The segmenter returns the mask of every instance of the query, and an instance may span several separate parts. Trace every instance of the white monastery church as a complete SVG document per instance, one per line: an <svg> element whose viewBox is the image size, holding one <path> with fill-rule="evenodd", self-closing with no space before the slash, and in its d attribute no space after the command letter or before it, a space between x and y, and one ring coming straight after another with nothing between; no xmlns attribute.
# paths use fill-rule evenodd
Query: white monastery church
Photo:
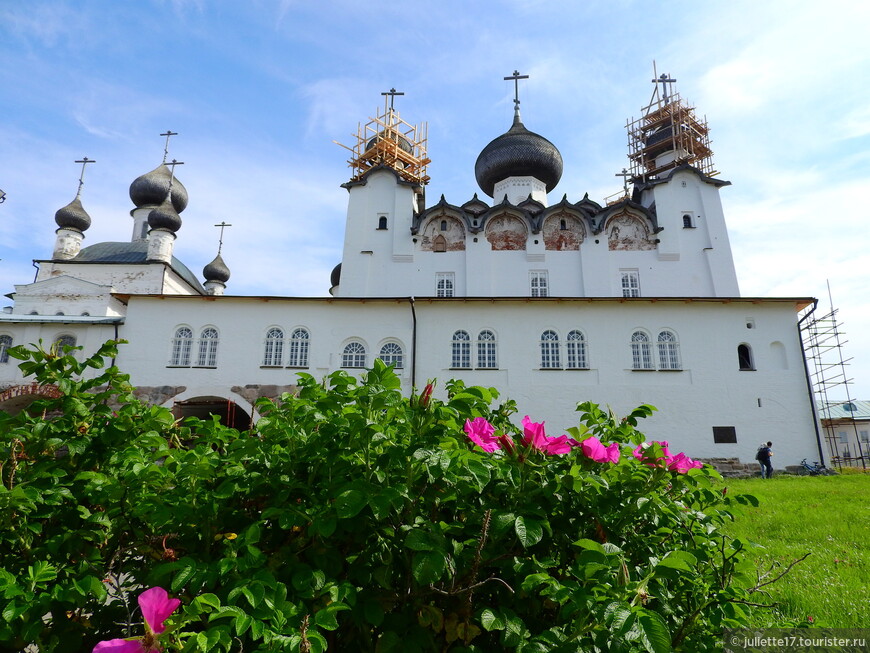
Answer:
<svg viewBox="0 0 870 653"><path fill-rule="evenodd" d="M189 196L166 162L131 182L131 241L82 245L91 220L78 197L55 213L56 236L50 258L39 259L35 282L14 286L14 306L0 314L0 409L17 410L42 391L23 378L6 351L10 346L40 342L78 345L88 355L107 339L126 338L117 361L146 400L173 408L177 416L218 414L224 422L244 429L257 419L254 401L292 391L299 371L321 378L340 368L358 375L378 357L395 365L406 393L432 379L462 378L466 383L496 387L536 421L545 420L552 436L577 423L576 403L590 399L623 414L644 402L659 408L641 427L649 438L664 440L693 457L752 459L760 441L775 440L778 466L820 457L820 444L799 334L799 321L815 306L812 298L741 298L719 193L728 184L714 172L706 126L665 75L641 118L628 123L630 149L623 193L601 205L572 189L554 196L562 171L562 155L553 143L525 127L516 98L513 124L482 148L473 172L483 194L426 204L426 127L407 124L393 107L394 89L377 115L360 127L350 153L351 178L342 185L349 197L342 259L331 275L329 296L313 298L238 296L225 292L231 273L219 254L204 270L202 283L172 252Z"/></svg>

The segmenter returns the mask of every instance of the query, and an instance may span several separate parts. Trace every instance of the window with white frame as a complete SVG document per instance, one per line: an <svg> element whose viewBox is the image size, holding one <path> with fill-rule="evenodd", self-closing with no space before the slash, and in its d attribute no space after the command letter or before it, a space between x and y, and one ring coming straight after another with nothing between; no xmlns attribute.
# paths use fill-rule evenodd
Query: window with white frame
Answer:
<svg viewBox="0 0 870 653"><path fill-rule="evenodd" d="M197 363L197 367L216 367L216 362L218 343L219 342L218 331L212 327L207 327L202 330L200 336Z"/></svg>
<svg viewBox="0 0 870 653"><path fill-rule="evenodd" d="M284 344L284 333L282 329L274 326L267 331L264 343L264 353L262 365L269 367L276 367L282 365Z"/></svg>
<svg viewBox="0 0 870 653"><path fill-rule="evenodd" d="M532 297L546 297L549 295L548 288L548 271L530 271L530 288Z"/></svg>
<svg viewBox="0 0 870 653"><path fill-rule="evenodd" d="M540 342L541 354L541 369L561 369L559 336L557 332L553 330L547 330L542 333Z"/></svg>
<svg viewBox="0 0 870 653"><path fill-rule="evenodd" d="M567 369L588 369L586 340L584 334L578 330L572 330L567 334L566 341Z"/></svg>
<svg viewBox="0 0 870 653"><path fill-rule="evenodd" d="M639 274L638 270L621 270L620 272L622 295L624 297L640 297Z"/></svg>
<svg viewBox="0 0 870 653"><path fill-rule="evenodd" d="M8 335L0 335L0 364L8 363L9 360L8 349L12 347L13 340L12 336Z"/></svg>
<svg viewBox="0 0 870 653"><path fill-rule="evenodd" d="M497 369L497 348L496 337L493 331L489 330L483 330L478 334L477 349L477 367L480 369Z"/></svg>
<svg viewBox="0 0 870 653"><path fill-rule="evenodd" d="M471 340L469 335L466 331L460 330L453 333L452 343L451 368L455 368L464 369L471 368Z"/></svg>
<svg viewBox="0 0 870 653"><path fill-rule="evenodd" d="M677 370L681 369L679 346L676 336L671 330L663 330L658 335L657 340L659 363L659 368L663 370Z"/></svg>
<svg viewBox="0 0 870 653"><path fill-rule="evenodd" d="M303 328L295 328L290 337L287 366L294 367L307 368L309 364L310 334L307 329Z"/></svg>
<svg viewBox="0 0 870 653"><path fill-rule="evenodd" d="M342 354L342 368L364 368L366 364L366 350L364 344L357 342L351 342L346 345Z"/></svg>
<svg viewBox="0 0 870 653"><path fill-rule="evenodd" d="M455 276L453 272L441 272L436 274L436 297L454 297L454 290Z"/></svg>
<svg viewBox="0 0 870 653"><path fill-rule="evenodd" d="M187 327L179 327L174 334L170 359L170 366L190 366L193 337L193 333L191 329Z"/></svg>
<svg viewBox="0 0 870 653"><path fill-rule="evenodd" d="M654 369L650 339L648 335L642 331L635 331L631 337L632 365L632 369L637 370L650 370Z"/></svg>
<svg viewBox="0 0 870 653"><path fill-rule="evenodd" d="M393 365L395 369L402 369L404 366L404 356L402 347L396 343L390 342L383 345L380 351L379 358L387 365Z"/></svg>

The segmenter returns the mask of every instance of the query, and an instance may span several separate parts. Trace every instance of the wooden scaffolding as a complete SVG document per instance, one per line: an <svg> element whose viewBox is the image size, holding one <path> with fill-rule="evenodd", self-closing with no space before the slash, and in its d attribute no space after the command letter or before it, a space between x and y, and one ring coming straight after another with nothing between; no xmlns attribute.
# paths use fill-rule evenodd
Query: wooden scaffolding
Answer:
<svg viewBox="0 0 870 653"><path fill-rule="evenodd" d="M406 181L423 185L428 184L427 166L430 162L426 150L428 127L426 123L416 126L410 124L401 119L400 115L386 100L383 110L364 124L360 123L355 137L355 143L352 148L335 141L339 145L350 151L352 155L348 162L353 171L351 181L358 181L369 170L377 166L384 165L393 169Z"/></svg>

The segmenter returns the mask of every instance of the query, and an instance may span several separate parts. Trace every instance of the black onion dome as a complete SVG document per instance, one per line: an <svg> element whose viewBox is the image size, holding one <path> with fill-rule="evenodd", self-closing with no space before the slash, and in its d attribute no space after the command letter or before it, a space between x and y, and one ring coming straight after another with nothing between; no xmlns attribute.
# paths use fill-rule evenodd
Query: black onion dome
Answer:
<svg viewBox="0 0 870 653"><path fill-rule="evenodd" d="M60 228L73 229L82 232L88 229L91 224L91 219L89 215L83 207L78 196L72 202L57 211L55 215L55 221Z"/></svg>
<svg viewBox="0 0 870 653"><path fill-rule="evenodd" d="M203 275L206 281L213 281L225 283L230 279L230 271L220 255L219 253L213 261L206 265L203 269Z"/></svg>
<svg viewBox="0 0 870 653"><path fill-rule="evenodd" d="M168 194L171 171L164 163L153 170L137 178L131 183L129 192L130 198L137 208L141 208L149 206L160 206ZM172 177L172 203L176 212L180 213L185 209L188 203L188 195L186 189L177 178Z"/></svg>
<svg viewBox="0 0 870 653"><path fill-rule="evenodd" d="M338 286L340 283L342 264L338 263L331 272L330 279L331 286Z"/></svg>
<svg viewBox="0 0 870 653"><path fill-rule="evenodd" d="M164 229L175 233L182 226L182 221L173 204L169 202L168 198L165 198L162 204L150 212L148 216L148 224L153 229Z"/></svg>
<svg viewBox="0 0 870 653"><path fill-rule="evenodd" d="M475 164L475 176L480 187L488 196L493 197L495 184L509 177L520 176L531 176L545 183L547 192L551 191L558 183L562 175L563 163L561 155L557 148L547 139L526 129L516 113L511 129L504 134L491 141L481 152Z"/></svg>
<svg viewBox="0 0 870 653"><path fill-rule="evenodd" d="M370 139L366 145L366 151L372 148L378 141L387 140L397 142L400 149L410 154L413 154L413 147L409 140L401 134L390 129L388 132L381 131L377 135Z"/></svg>

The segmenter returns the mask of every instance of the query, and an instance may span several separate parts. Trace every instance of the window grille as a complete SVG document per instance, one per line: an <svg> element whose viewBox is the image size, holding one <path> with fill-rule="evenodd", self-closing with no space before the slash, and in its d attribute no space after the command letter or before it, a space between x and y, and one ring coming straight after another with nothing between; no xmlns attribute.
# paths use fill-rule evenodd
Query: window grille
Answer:
<svg viewBox="0 0 870 653"><path fill-rule="evenodd" d="M541 369L561 369L559 345L559 336L554 330L547 330L542 333L540 345L541 349Z"/></svg>
<svg viewBox="0 0 870 653"><path fill-rule="evenodd" d="M464 331L458 331L454 333L452 341L452 350L451 367L464 369L471 368L471 346L470 337L468 333Z"/></svg>
<svg viewBox="0 0 870 653"><path fill-rule="evenodd" d="M588 369L586 341L582 332L578 330L573 330L567 334L566 342L567 366L570 369Z"/></svg>
<svg viewBox="0 0 870 653"><path fill-rule="evenodd" d="M676 336L673 332L665 330L658 333L658 345L659 367L664 370L677 370L681 369L681 365L679 351L679 347Z"/></svg>
<svg viewBox="0 0 870 653"><path fill-rule="evenodd" d="M197 366L202 367L216 367L216 360L218 344L218 333L216 329L209 327L203 329L200 336Z"/></svg>
<svg viewBox="0 0 870 653"><path fill-rule="evenodd" d="M364 368L366 363L366 349L360 342L351 342L345 346L342 356L342 368Z"/></svg>
<svg viewBox="0 0 870 653"><path fill-rule="evenodd" d="M639 280L639 271L621 271L621 279L622 297L640 297Z"/></svg>
<svg viewBox="0 0 870 653"><path fill-rule="evenodd" d="M282 365L284 344L284 333L282 329L278 328L270 328L267 333L264 344L263 366L278 366Z"/></svg>
<svg viewBox="0 0 870 653"><path fill-rule="evenodd" d="M454 297L454 273L437 273L436 278L436 297Z"/></svg>
<svg viewBox="0 0 870 653"><path fill-rule="evenodd" d="M531 297L548 297L548 276L546 271L531 271L530 275Z"/></svg>
<svg viewBox="0 0 870 653"><path fill-rule="evenodd" d="M477 347L478 363L477 367L480 369L497 369L497 347L495 334L489 330L482 330L478 337Z"/></svg>
<svg viewBox="0 0 870 653"><path fill-rule="evenodd" d="M632 358L632 367L636 370L643 370L654 369L650 342L647 334L641 331L637 331L632 334L631 340Z"/></svg>
<svg viewBox="0 0 870 653"><path fill-rule="evenodd" d="M12 347L13 339L10 335L0 335L0 364L8 363L9 360L8 349Z"/></svg>
<svg viewBox="0 0 870 653"><path fill-rule="evenodd" d="M396 343L386 343L381 349L379 357L386 365L393 365L395 369L402 369L404 366L404 357L402 347Z"/></svg>
<svg viewBox="0 0 870 653"><path fill-rule="evenodd" d="M170 365L175 366L189 366L190 362L193 337L193 333L191 329L187 327L181 327L176 330L173 340L170 361Z"/></svg>
<svg viewBox="0 0 870 653"><path fill-rule="evenodd" d="M305 328L298 328L293 331L290 339L287 365L290 367L308 367L309 363L309 352L310 334Z"/></svg>

